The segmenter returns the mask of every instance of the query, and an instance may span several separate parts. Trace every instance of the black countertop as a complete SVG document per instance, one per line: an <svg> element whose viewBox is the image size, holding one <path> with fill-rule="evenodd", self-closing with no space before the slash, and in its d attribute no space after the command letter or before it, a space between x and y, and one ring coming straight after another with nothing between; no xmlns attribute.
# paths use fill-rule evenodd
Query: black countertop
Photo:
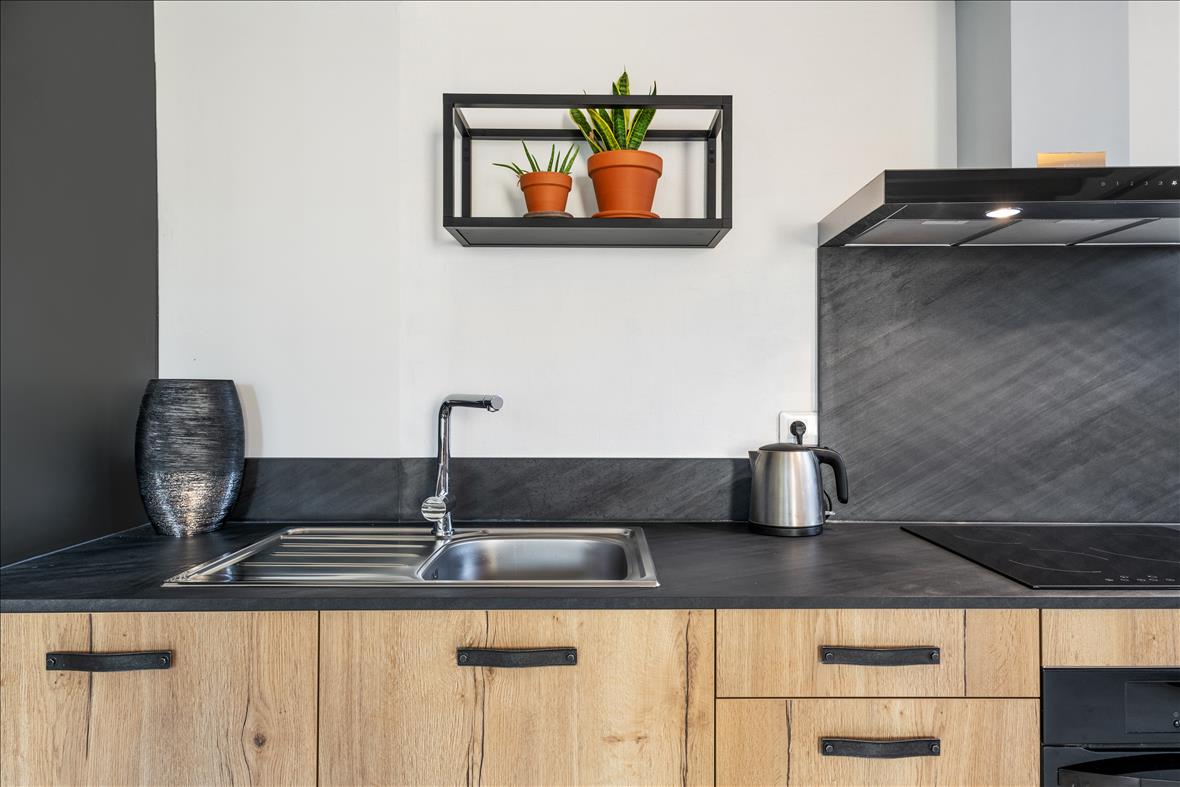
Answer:
<svg viewBox="0 0 1180 787"><path fill-rule="evenodd" d="M146 525L0 569L0 612L384 609L605 608L886 608L945 607L1180 608L1180 590L1033 590L902 531L898 524L832 523L819 538L776 538L752 534L741 524L640 524L646 533L661 586L657 588L356 588L212 587L162 588L160 583L184 569L246 545L291 523L231 523L218 532L182 540L157 535Z"/></svg>

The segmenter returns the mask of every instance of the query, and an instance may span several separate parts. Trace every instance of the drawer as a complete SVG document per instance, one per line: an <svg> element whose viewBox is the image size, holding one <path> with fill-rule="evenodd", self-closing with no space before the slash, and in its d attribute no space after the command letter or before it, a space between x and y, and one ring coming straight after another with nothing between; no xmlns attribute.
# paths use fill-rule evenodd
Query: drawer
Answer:
<svg viewBox="0 0 1180 787"><path fill-rule="evenodd" d="M719 610L717 621L717 675L718 697L798 697L877 696L888 697L1037 696L1039 692L1039 622L1037 610L963 610L959 609L859 610Z"/></svg>
<svg viewBox="0 0 1180 787"><path fill-rule="evenodd" d="M1180 666L1180 609L1159 610L1046 610L1042 611L1043 658L1045 667L1163 666L1168 667Z"/></svg>
<svg viewBox="0 0 1180 787"><path fill-rule="evenodd" d="M789 785L905 785L948 785L992 787L1038 784L1039 775L1039 707L1036 699L810 699L789 701Z"/></svg>

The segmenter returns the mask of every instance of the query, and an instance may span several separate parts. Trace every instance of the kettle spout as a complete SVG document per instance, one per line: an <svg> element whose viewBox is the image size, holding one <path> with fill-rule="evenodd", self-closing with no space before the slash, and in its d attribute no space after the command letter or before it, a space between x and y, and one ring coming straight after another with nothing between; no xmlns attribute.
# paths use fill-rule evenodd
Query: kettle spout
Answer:
<svg viewBox="0 0 1180 787"><path fill-rule="evenodd" d="M750 468L752 473L754 468L755 462L759 453L758 451L748 451L748 455Z"/></svg>

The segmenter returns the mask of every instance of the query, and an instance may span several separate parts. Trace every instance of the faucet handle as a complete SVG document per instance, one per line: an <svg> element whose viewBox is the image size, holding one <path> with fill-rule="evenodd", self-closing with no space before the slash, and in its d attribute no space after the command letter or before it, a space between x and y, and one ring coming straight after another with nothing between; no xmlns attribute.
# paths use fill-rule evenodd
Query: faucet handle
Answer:
<svg viewBox="0 0 1180 787"><path fill-rule="evenodd" d="M447 496L434 495L425 499L421 505L421 514L427 521L434 522L438 522L444 519L448 515L450 507Z"/></svg>

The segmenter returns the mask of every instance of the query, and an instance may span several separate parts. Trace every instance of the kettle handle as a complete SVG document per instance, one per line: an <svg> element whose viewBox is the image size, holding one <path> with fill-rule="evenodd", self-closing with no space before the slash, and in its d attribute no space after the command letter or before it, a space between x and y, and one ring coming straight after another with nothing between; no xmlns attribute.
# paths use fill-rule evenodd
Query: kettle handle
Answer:
<svg viewBox="0 0 1180 787"><path fill-rule="evenodd" d="M848 504L848 482L845 464L840 454L833 450L826 448L814 448L814 453L821 464L826 464L832 467L835 477L838 501L843 504Z"/></svg>

